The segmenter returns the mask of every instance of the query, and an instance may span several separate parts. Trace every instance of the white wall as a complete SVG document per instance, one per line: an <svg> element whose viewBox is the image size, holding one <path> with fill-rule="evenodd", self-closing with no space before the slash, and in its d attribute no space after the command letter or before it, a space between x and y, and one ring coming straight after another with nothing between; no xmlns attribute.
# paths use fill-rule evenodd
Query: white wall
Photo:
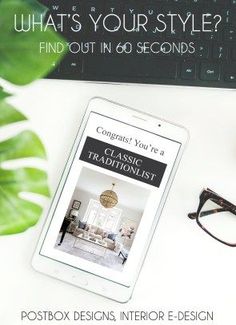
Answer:
<svg viewBox="0 0 236 325"><path fill-rule="evenodd" d="M81 205L79 211L79 219L82 220L86 212L90 199L98 199L96 196L88 192L84 191L77 187L76 187L69 205L69 207L67 211L67 215L69 212L71 208L72 210L72 205L74 200L76 200L81 201Z"/></svg>

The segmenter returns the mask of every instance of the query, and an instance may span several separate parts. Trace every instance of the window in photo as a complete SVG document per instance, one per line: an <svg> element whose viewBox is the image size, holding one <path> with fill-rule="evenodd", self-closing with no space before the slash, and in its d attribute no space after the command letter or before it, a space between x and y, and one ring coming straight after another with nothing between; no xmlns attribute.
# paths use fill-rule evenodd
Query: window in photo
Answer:
<svg viewBox="0 0 236 325"><path fill-rule="evenodd" d="M95 226L101 227L105 230L110 231L115 231L118 223L122 214L122 209L116 208L107 209L102 206L98 200L90 199L90 200L85 216L84 221Z"/></svg>

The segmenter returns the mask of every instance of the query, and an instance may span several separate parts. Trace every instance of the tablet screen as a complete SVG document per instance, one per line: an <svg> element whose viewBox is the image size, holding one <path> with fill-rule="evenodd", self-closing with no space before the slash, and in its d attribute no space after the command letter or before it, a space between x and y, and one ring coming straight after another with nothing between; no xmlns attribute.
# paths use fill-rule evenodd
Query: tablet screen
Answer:
<svg viewBox="0 0 236 325"><path fill-rule="evenodd" d="M148 240L156 220L155 215L182 143L169 139L158 134L137 127L127 122L122 121L91 111L68 175L56 207L40 251L41 255L125 285L129 285L133 274L137 269L145 251Z"/></svg>

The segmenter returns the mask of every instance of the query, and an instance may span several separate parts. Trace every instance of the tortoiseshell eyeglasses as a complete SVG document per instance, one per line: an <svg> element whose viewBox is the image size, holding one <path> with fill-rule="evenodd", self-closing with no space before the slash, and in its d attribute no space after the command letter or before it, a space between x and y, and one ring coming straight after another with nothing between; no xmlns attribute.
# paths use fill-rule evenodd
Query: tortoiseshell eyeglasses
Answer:
<svg viewBox="0 0 236 325"><path fill-rule="evenodd" d="M193 220L196 220L197 224L208 234L215 239L222 243L232 247L236 247L236 206L231 203L223 198L213 191L209 189L204 189L200 195L199 205L196 213L189 213L188 217Z"/></svg>

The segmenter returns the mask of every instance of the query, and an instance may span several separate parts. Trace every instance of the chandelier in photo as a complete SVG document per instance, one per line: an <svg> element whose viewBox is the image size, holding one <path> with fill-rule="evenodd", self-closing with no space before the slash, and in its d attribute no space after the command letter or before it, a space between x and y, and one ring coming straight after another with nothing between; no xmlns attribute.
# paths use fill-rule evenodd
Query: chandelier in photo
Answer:
<svg viewBox="0 0 236 325"><path fill-rule="evenodd" d="M116 192L113 191L115 184L116 183L112 183L112 187L111 190L107 190L103 192L102 193L100 196L100 202L103 207L108 208L112 208L116 206L118 202L118 197L116 193Z"/></svg>

